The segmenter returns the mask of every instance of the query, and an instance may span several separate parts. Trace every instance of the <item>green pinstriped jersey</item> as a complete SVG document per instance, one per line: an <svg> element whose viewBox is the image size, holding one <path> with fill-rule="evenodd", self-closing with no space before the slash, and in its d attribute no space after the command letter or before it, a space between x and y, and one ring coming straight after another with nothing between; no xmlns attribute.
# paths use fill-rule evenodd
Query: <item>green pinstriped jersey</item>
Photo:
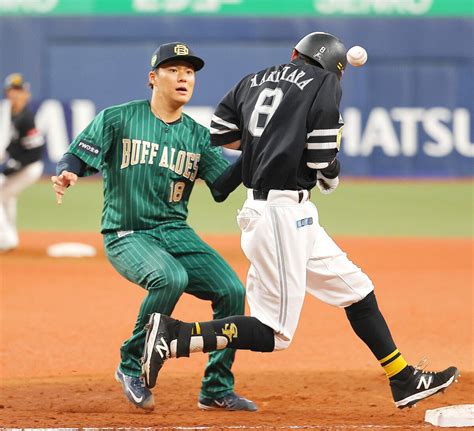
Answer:
<svg viewBox="0 0 474 431"><path fill-rule="evenodd" d="M102 216L102 232L151 229L158 224L172 220L186 220L188 212L187 208L189 197L196 179L201 177L211 189L213 183L221 174L229 164L223 157L221 148L210 146L209 131L184 113L180 120L169 125L163 122L152 113L149 101L141 100L110 107L100 112L86 128L71 144L68 151L81 159L87 166L84 175L89 175L101 171L103 178L104 206Z"/></svg>

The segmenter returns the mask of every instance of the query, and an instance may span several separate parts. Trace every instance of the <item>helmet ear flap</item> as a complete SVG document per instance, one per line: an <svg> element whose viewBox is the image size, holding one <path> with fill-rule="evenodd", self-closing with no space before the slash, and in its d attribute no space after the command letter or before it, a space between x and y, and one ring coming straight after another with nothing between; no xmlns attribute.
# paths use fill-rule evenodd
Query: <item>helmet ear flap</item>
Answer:
<svg viewBox="0 0 474 431"><path fill-rule="evenodd" d="M302 38L296 45L294 49L299 53L306 56L326 70L335 73L338 77L340 79L347 64L346 49L343 43L336 37L328 33L320 32L313 32Z"/></svg>

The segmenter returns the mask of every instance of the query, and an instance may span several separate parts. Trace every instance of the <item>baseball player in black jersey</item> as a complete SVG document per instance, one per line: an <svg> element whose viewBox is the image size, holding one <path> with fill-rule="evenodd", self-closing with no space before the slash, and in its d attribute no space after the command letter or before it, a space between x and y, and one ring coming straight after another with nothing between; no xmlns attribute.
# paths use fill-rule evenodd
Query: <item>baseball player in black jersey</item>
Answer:
<svg viewBox="0 0 474 431"><path fill-rule="evenodd" d="M184 323L159 314L152 315L149 322L143 370L147 385L153 386L164 360L170 357L188 356L192 351L210 351L227 347L264 352L288 348L295 332L306 292L331 305L344 308L352 328L374 354L388 377L394 401L398 408L408 407L446 388L457 379L459 372L454 366L440 372L427 372L420 366L410 366L398 350L377 304L372 282L342 251L319 224L317 208L309 199L310 192L316 185L323 194L334 192L339 182L340 163L337 158L339 152L343 122L339 107L342 92L340 84L346 65L346 49L340 40L330 34L317 32L306 36L294 47L290 63L272 66L243 78L220 102L211 123L211 140L213 145L242 150L242 155L227 181L233 181L240 175L249 193L237 220L242 232L241 245L250 263L247 281L247 297L252 317L236 316L210 322Z"/></svg>
<svg viewBox="0 0 474 431"><path fill-rule="evenodd" d="M45 147L43 138L36 128L33 113L27 108L30 97L29 84L25 82L22 75L17 72L7 76L4 83L5 96L10 103L11 109L10 141L4 153L0 155L3 166L0 178L0 251L4 252L16 248L19 242L16 226L16 200L18 194L38 180L43 171L42 155Z"/></svg>

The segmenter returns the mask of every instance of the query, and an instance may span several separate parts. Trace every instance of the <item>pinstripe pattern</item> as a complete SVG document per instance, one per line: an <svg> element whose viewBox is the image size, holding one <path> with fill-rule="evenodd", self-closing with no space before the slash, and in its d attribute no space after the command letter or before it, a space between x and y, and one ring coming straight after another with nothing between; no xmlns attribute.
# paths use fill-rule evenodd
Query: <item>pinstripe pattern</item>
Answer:
<svg viewBox="0 0 474 431"><path fill-rule="evenodd" d="M271 215L272 227L276 245L277 263L279 276L280 294L280 305L279 320L280 328L284 328L286 323L288 302L288 291L286 271L286 265L282 248L282 242L276 210L274 208L268 207Z"/></svg>
<svg viewBox="0 0 474 431"><path fill-rule="evenodd" d="M228 165L222 154L222 149L210 146L209 131L184 113L180 121L167 125L153 115L148 101L142 100L108 108L98 114L88 127L71 143L68 151L80 158L88 165L87 176L101 170L104 178L104 208L102 226L102 233L120 230L138 230L151 229L158 223L175 219L186 220L188 211L187 205L196 177L204 179L208 185L212 184ZM184 184L184 192L178 199L172 200L173 188L177 183ZM180 153L185 155L185 159L181 158L181 166L184 172L185 164L189 162L188 176L175 167ZM100 150L99 154L94 154L86 150L79 144L84 141ZM130 141L129 162L124 168L125 150L124 139ZM158 145L155 157L151 158L150 148L152 143ZM148 151L144 149L144 142L148 143Z"/></svg>
<svg viewBox="0 0 474 431"><path fill-rule="evenodd" d="M122 358L121 369L129 375L140 375L139 359L142 355L145 333L143 328L152 312L171 314L182 293L188 293L201 299L212 301L214 319L244 314L244 302L245 290L234 272L219 254L200 239L192 229L183 222L175 222L161 225L152 230L138 232L119 238L114 234L105 235L105 248L107 256L118 272L132 282L138 284L148 290L148 294L142 303L136 325L131 338L122 345L121 352ZM201 394L208 397L218 397L233 390L233 376L230 370L235 353L232 349L210 353L203 381Z"/></svg>
<svg viewBox="0 0 474 431"><path fill-rule="evenodd" d="M196 177L202 178L210 186L228 165L220 148L210 147L208 130L183 113L181 120L170 125L164 123L153 115L148 101L136 101L105 109L94 120L72 143L68 151L82 159L88 165L86 175L102 171L104 183L104 205L102 223L106 255L118 272L132 282L146 289L148 293L141 305L132 335L121 347L121 368L127 375L139 376L141 371L140 360L142 355L145 336L144 327L151 313L158 312L170 315L183 292L211 301L215 319L244 313L245 290L235 273L217 253L202 241L186 223L188 201ZM229 349L210 353L202 385L201 396L217 398L233 391L234 378L230 370L236 351ZM184 193L176 195L176 184L184 185ZM135 231L119 238L116 231ZM152 155L152 147L157 153Z"/></svg>

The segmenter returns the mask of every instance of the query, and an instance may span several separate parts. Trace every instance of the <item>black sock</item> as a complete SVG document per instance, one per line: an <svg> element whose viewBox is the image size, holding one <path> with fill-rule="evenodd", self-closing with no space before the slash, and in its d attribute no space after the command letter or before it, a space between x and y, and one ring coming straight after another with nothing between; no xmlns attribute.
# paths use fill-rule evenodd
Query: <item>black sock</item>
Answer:
<svg viewBox="0 0 474 431"><path fill-rule="evenodd" d="M225 335L229 340L228 347L238 349L250 350L260 352L270 352L274 350L274 330L253 317L247 316L233 316L224 319L214 320L211 322L217 335Z"/></svg>
<svg viewBox="0 0 474 431"><path fill-rule="evenodd" d="M410 373L406 362L398 350L394 342L389 329L384 318L379 309L374 292L372 292L361 301L353 304L345 309L349 321L354 331L359 337L369 348L378 360L389 378L403 379L405 375Z"/></svg>
<svg viewBox="0 0 474 431"><path fill-rule="evenodd" d="M226 336L229 341L227 347L237 349L250 350L260 352L270 352L274 350L274 330L253 317L247 316L232 316L222 319L215 320L208 322L213 326L216 336ZM202 323L196 323L192 325L202 325ZM196 333L193 329L194 335Z"/></svg>
<svg viewBox="0 0 474 431"><path fill-rule="evenodd" d="M406 366L401 371L394 375L390 377L389 376L389 380L405 380L411 377L413 368Z"/></svg>

